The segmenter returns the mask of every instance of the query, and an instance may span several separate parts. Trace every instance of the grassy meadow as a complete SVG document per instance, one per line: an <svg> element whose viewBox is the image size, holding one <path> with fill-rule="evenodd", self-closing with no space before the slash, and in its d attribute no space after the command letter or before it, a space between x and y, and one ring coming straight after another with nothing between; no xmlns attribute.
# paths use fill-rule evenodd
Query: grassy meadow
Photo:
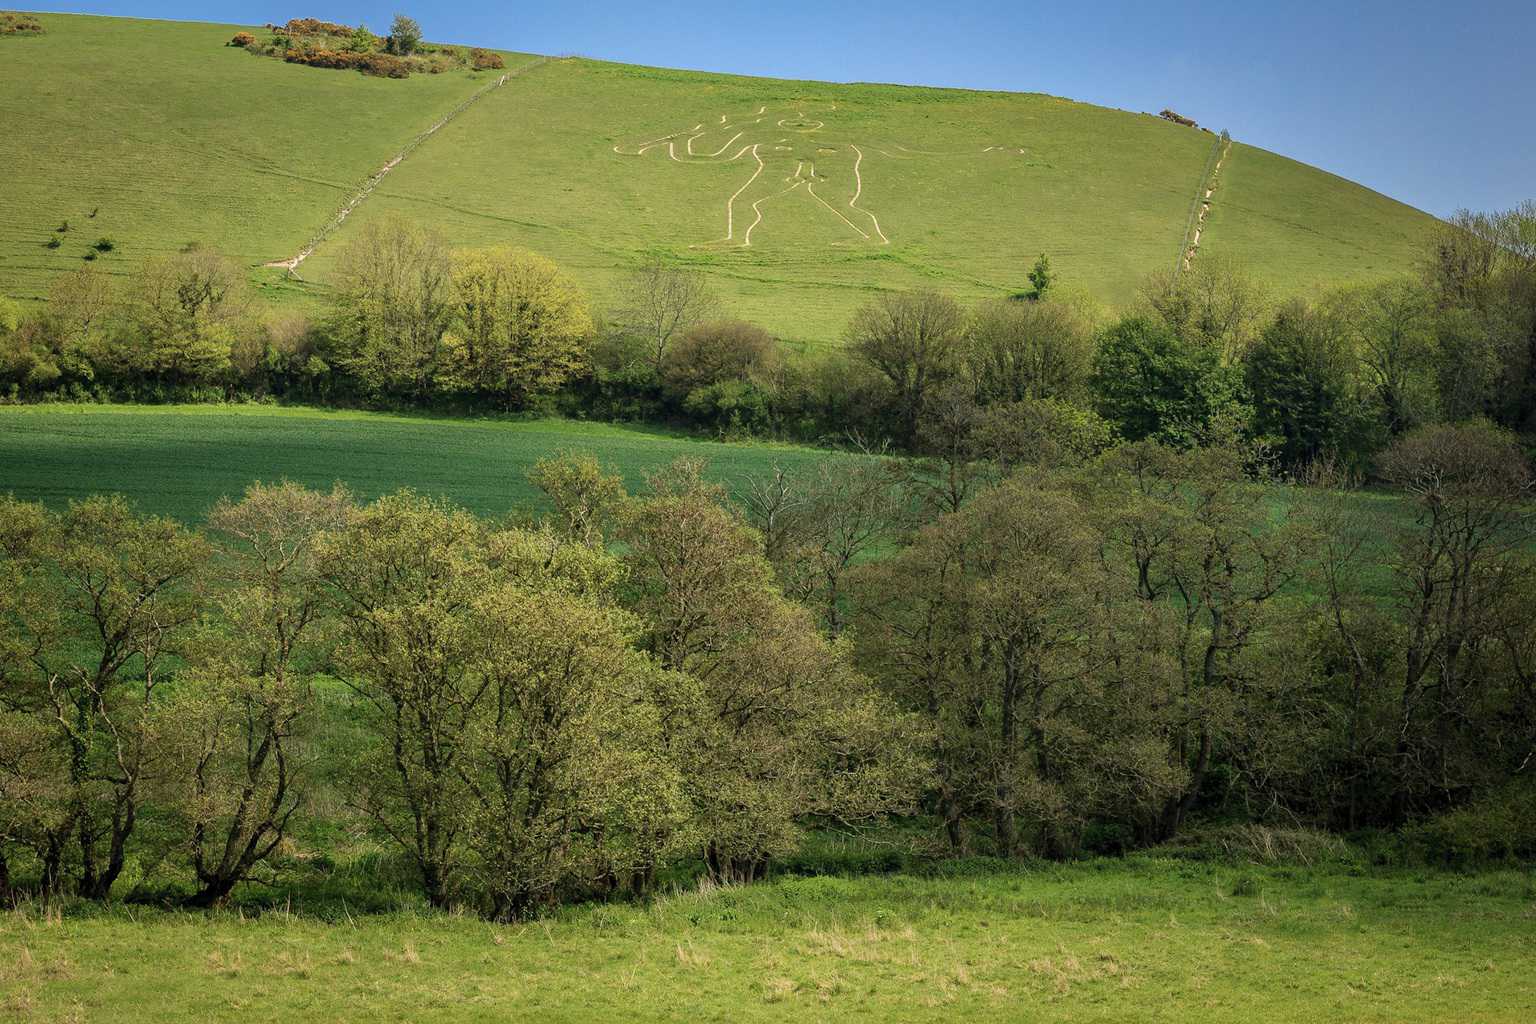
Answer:
<svg viewBox="0 0 1536 1024"><path fill-rule="evenodd" d="M416 150L290 280L262 263L292 256L355 188L413 137L490 79L467 71L398 81L285 64L221 46L238 27L46 14L43 37L7 39L0 67L0 163L9 172L0 199L0 293L40 299L54 275L79 265L86 247L103 235L118 243L97 265L122 274L143 258L202 241L244 262L275 304L313 304L322 299L337 251L361 225L392 212L433 223L456 245L514 244L546 254L570 268L603 306L625 270L654 252L706 271L729 310L800 344L834 344L853 310L877 291L928 285L968 299L1016 293L1037 253L1049 253L1065 287L1086 291L1111 308L1126 305L1147 272L1172 266L1215 137L1147 115L1087 105L1048 95L776 80L568 59L547 63L493 91ZM1407 269L1431 217L1342 179L1250 146L1235 145L1226 163L1201 250L1235 257L1283 295ZM43 247L64 220L72 227L59 249ZM510 70L535 58L511 54Z"/></svg>
<svg viewBox="0 0 1536 1024"><path fill-rule="evenodd" d="M295 908L202 915L131 906L48 914L24 909L0 917L0 1015L22 1022L417 1021L829 1021L1318 1022L1526 1022L1536 1016L1536 947L1529 941L1536 916L1536 885L1527 873L1359 875L1344 869L1248 868L1140 857L1051 867L954 871L940 876L786 877L742 888L686 889L652 902L577 908L512 928L409 911L322 921Z"/></svg>
<svg viewBox="0 0 1536 1024"><path fill-rule="evenodd" d="M538 460L566 448L590 451L623 474L628 486L638 488L646 475L683 456L707 459L712 478L728 486L742 478L827 457L825 452L787 445L714 443L644 428L553 419L528 421L468 420L256 406L46 406L0 407L0 492L58 505L96 492L122 492L144 510L199 524L219 496L239 496L250 482L287 479L319 489L341 480L365 500L402 487L448 498L477 513L493 516L537 505L540 499L525 473Z"/></svg>

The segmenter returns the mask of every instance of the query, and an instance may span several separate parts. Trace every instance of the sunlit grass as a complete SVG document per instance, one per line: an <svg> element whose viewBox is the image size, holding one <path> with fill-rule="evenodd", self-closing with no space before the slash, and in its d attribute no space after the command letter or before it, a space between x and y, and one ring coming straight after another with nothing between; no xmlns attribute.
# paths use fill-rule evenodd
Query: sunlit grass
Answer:
<svg viewBox="0 0 1536 1024"><path fill-rule="evenodd" d="M786 878L746 888L692 888L645 905L588 905L522 926L494 927L468 918L399 914L319 922L300 911L203 915L130 907L50 916L32 908L0 918L0 1012L29 1023L83 1020L146 1021L826 1020L933 1021L1528 1021L1536 1011L1536 950L1530 942L1536 895L1530 876L1519 874L1354 876L1343 872L1238 868L1135 858L959 877Z"/></svg>

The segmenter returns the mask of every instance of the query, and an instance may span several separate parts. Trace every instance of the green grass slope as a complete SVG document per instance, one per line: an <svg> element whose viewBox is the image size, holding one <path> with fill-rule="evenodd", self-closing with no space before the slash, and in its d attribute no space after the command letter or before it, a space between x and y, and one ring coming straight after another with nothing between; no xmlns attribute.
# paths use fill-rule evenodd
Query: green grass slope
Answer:
<svg viewBox="0 0 1536 1024"><path fill-rule="evenodd" d="M0 41L0 165L12 172L0 196L0 291L35 298L101 234L120 243L106 265L122 272L141 257L199 240L238 257L285 302L322 296L338 249L362 224L395 211L437 223L455 244L511 243L540 251L568 265L603 303L626 268L655 251L706 270L730 309L798 342L834 343L853 309L878 290L930 285L969 299L1018 291L1036 254L1049 253L1066 281L1115 308L1129 303L1147 272L1174 264L1214 137L1151 117L1042 95L788 81L638 67L578 59L551 61L493 91L411 154L300 271L305 283L280 285L262 263L292 256L355 188L419 132L490 78L461 73L394 81L282 64L220 47L235 27L47 15L45 37ZM1343 179L1248 146L1236 145L1227 161L1200 252L1238 256L1281 294L1407 269L1432 218ZM67 217L73 229L59 250L43 249L53 227Z"/></svg>
<svg viewBox="0 0 1536 1024"><path fill-rule="evenodd" d="M1231 259L1245 265L1263 268L1270 287L1282 295L1303 295L1347 281L1390 276L1410 268L1420 256L1427 217L1405 215L1405 206L1393 199L1282 156L1236 142L1219 175L1219 183L1201 240L1199 256Z"/></svg>
<svg viewBox="0 0 1536 1024"><path fill-rule="evenodd" d="M707 460L709 477L730 487L746 478L767 475L776 463L791 469L828 457L824 452L786 445L713 443L638 428L557 420L515 422L415 417L268 407L190 406L46 406L0 407L0 492L57 505L98 492L123 492L142 509L199 524L218 497L240 495L253 480L290 480L320 489L340 480L365 499L405 486L450 499L480 514L494 516L541 505L540 497L525 477L533 462L565 449L590 451L621 473L632 490L642 486L644 476L683 456Z"/></svg>
<svg viewBox="0 0 1536 1024"><path fill-rule="evenodd" d="M89 916L44 917L23 911L0 914L0 1007L17 1021L199 1022L298 1021L376 1022L595 1021L1145 1022L1282 1024L1448 1022L1526 1024L1536 1016L1536 954L1530 941L1531 882L1519 874L1360 877L1317 871L1241 869L1138 859L966 877L799 878L665 896L653 904L582 907L522 926L498 927L458 916L354 915L330 924L296 914L177 913L130 906ZM1257 895L1233 896L1239 876L1258 888Z"/></svg>
<svg viewBox="0 0 1536 1024"><path fill-rule="evenodd" d="M231 26L46 14L40 16L46 35L0 39L0 262L0 294L41 298L55 275L77 268L86 249L103 235L118 245L95 264L113 273L127 273L146 257L170 252L197 240L251 266L292 255L364 180L394 155L404 143L494 77L466 72L388 80L347 72L290 65L223 46L237 29ZM43 246L65 219L71 227L58 250ZM533 59L509 55L509 69Z"/></svg>

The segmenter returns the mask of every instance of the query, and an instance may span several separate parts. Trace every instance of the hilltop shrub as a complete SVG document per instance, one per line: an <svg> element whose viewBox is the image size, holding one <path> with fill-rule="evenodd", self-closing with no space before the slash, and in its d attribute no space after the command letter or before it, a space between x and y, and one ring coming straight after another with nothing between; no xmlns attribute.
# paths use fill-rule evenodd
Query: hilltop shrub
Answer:
<svg viewBox="0 0 1536 1024"><path fill-rule="evenodd" d="M44 30L40 23L31 15L6 13L0 15L0 35L35 35L42 34Z"/></svg>
<svg viewBox="0 0 1536 1024"><path fill-rule="evenodd" d="M471 66L474 70L498 70L506 68L504 60L499 54L479 48L472 48L469 52L469 58Z"/></svg>
<svg viewBox="0 0 1536 1024"><path fill-rule="evenodd" d="M388 52L400 56L408 56L420 50L422 45L422 34L420 26L415 20L402 14L397 14L393 20L390 33L386 41Z"/></svg>
<svg viewBox="0 0 1536 1024"><path fill-rule="evenodd" d="M315 36L320 35L340 37L351 37L355 31L352 27L310 18L289 19L281 29L291 36Z"/></svg>
<svg viewBox="0 0 1536 1024"><path fill-rule="evenodd" d="M235 34L226 45L231 47L246 48L256 44L257 40L255 36L248 32L241 31Z"/></svg>

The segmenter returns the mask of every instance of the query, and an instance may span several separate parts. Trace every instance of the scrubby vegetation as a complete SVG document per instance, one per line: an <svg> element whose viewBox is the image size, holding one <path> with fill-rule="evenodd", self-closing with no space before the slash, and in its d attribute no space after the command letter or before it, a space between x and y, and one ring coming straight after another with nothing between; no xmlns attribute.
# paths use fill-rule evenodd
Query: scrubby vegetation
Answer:
<svg viewBox="0 0 1536 1024"><path fill-rule="evenodd" d="M287 62L321 68L352 69L378 77L405 78L414 73L438 74L461 67L476 71L505 68L501 55L480 49L470 49L466 54L453 47L427 45L422 39L420 26L408 16L396 15L389 36L377 37L364 26L351 27L310 18L292 19L282 25L267 24L265 38L259 38L247 30L236 33L227 44L260 56L277 57Z"/></svg>
<svg viewBox="0 0 1536 1024"><path fill-rule="evenodd" d="M43 26L35 15L6 12L0 12L0 36L29 35L41 35L44 31Z"/></svg>

